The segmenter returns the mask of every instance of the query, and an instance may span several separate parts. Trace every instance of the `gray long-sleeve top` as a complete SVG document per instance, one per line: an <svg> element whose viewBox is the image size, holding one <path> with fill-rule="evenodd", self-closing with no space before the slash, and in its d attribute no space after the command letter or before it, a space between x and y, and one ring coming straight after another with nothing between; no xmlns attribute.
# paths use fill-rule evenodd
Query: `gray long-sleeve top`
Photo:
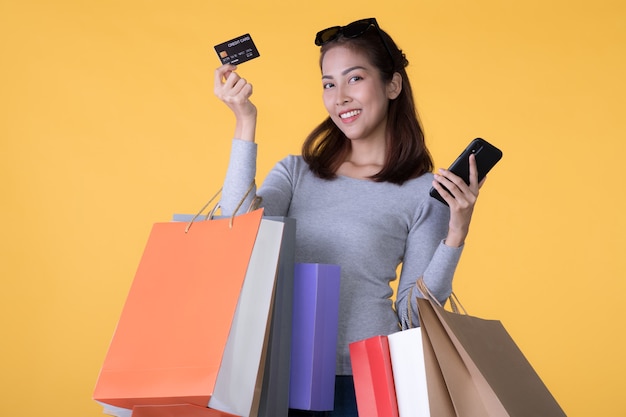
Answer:
<svg viewBox="0 0 626 417"><path fill-rule="evenodd" d="M320 179L313 174L300 156L288 156L277 164L268 175L259 189L252 192L242 206L247 208L255 194L261 197L265 215L296 218L296 262L338 264L341 268L339 327L336 371L338 375L351 375L349 343L377 335L386 335L408 327L407 304L410 290L421 275L430 291L442 302L451 294L453 276L463 248L448 247L443 242L448 230L449 208L428 195L433 174L425 174L402 185L358 179L341 176L331 180ZM232 214L256 175L257 144L234 139L232 144L231 157L225 180L220 204L223 214ZM389 283L396 279L396 270L402 264L395 307L391 299L393 293ZM414 325L417 315L415 301L410 304ZM411 292L416 296L420 292L415 289Z"/></svg>

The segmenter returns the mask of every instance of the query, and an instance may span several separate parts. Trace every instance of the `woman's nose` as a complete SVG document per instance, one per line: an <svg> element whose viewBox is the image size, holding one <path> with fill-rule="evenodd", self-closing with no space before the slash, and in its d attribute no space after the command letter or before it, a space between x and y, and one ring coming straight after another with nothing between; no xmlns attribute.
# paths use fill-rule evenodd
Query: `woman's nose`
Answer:
<svg viewBox="0 0 626 417"><path fill-rule="evenodd" d="M337 92L336 101L336 105L338 106L343 105L349 102L350 101L350 97L349 96L344 89L340 88Z"/></svg>

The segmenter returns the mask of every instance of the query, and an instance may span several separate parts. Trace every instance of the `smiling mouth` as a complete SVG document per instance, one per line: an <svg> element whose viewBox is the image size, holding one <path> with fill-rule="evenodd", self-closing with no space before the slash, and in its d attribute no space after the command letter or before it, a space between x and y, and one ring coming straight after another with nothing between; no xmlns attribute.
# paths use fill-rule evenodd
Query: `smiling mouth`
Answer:
<svg viewBox="0 0 626 417"><path fill-rule="evenodd" d="M345 119L356 116L362 112L359 110L353 110L348 112L340 114L339 116L341 119Z"/></svg>

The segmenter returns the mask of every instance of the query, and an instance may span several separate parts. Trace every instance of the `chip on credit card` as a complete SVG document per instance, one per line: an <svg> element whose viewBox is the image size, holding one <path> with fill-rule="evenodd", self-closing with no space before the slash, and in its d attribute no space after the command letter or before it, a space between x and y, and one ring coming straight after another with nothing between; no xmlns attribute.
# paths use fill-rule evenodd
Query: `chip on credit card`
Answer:
<svg viewBox="0 0 626 417"><path fill-rule="evenodd" d="M214 47L217 54L223 64L230 64L237 65L255 58L259 57L260 55L249 33L219 44Z"/></svg>

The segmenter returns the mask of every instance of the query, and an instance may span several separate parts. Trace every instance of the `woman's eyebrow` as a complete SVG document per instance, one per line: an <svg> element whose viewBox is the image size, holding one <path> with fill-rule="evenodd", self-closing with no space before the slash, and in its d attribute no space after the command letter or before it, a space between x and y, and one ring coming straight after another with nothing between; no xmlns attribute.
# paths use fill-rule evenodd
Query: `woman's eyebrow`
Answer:
<svg viewBox="0 0 626 417"><path fill-rule="evenodd" d="M359 69L365 70L366 68L362 66L352 66L354 67L350 67L342 71L341 75L345 75L351 72L352 71ZM334 78L330 75L322 75L322 79L331 79Z"/></svg>

